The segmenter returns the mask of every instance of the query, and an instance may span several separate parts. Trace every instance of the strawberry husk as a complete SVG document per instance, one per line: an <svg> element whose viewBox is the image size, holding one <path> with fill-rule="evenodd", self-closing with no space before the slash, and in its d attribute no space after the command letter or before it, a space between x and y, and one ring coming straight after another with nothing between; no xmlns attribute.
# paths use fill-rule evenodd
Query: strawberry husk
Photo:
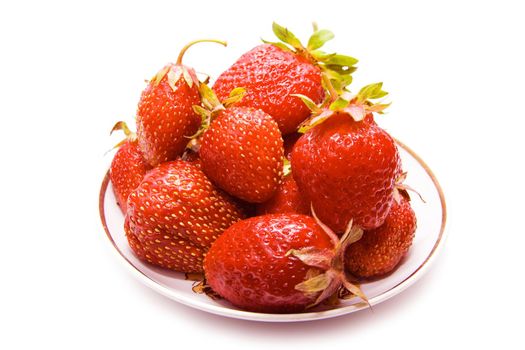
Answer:
<svg viewBox="0 0 525 350"><path fill-rule="evenodd" d="M200 115L202 120L201 122L201 126L195 134L189 137L191 140L188 144L187 148L198 150L198 139L209 127L212 121L217 117L220 112L242 100L247 91L243 87L238 87L232 90L227 98L222 101L221 102L211 88L205 83L200 83L199 90L202 105L194 105L193 108L194 112Z"/></svg>
<svg viewBox="0 0 525 350"><path fill-rule="evenodd" d="M296 285L295 289L300 291L306 294L319 293L314 303L307 306L307 309L314 307L325 301L332 304L341 296L345 295L346 299L350 295L357 296L370 306L367 298L359 286L350 281L344 271L344 259L346 248L351 244L358 241L363 236L363 230L349 222L343 235L340 239L331 229L319 220L312 206L312 215L318 224L330 238L334 245L334 249L321 249L313 247L307 247L299 249L292 249L285 254L288 256L293 256L297 258L307 265L311 267L306 280Z"/></svg>
<svg viewBox="0 0 525 350"><path fill-rule="evenodd" d="M360 90L358 94L353 95L348 91L341 93L334 91L330 93L330 98L319 105L306 96L299 94L294 95L302 100L312 113L311 117L304 121L300 126L298 130L299 133L304 133L323 122L336 113L345 113L352 117L353 121L363 121L367 115L373 113L377 113L382 114L385 109L390 105L390 103L374 102L372 101L386 96L388 93L382 89L383 82L366 85Z"/></svg>
<svg viewBox="0 0 525 350"><path fill-rule="evenodd" d="M132 132L124 121L117 121L111 130L110 133L111 136L115 131L121 131L124 133L125 137L109 150L106 153L118 148L128 141L132 141L136 140L137 136L136 133Z"/></svg>
<svg viewBox="0 0 525 350"><path fill-rule="evenodd" d="M330 53L320 50L326 42L332 40L335 36L332 32L326 29L319 29L316 23L313 24L313 33L308 40L307 46L305 45L288 29L274 22L272 25L273 34L280 40L277 42L262 40L264 43L276 46L286 51L291 52L306 59L314 65L321 69L323 78L323 84L326 90L330 93L342 93L345 88L352 82L352 73L357 69L356 65L358 61L356 58L350 56L337 53Z"/></svg>

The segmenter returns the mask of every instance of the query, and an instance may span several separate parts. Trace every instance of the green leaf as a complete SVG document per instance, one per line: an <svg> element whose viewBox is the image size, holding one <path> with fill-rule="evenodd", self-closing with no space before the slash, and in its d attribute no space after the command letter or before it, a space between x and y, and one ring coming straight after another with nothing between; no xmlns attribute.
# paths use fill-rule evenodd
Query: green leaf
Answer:
<svg viewBox="0 0 525 350"><path fill-rule="evenodd" d="M334 114L334 112L330 110L325 110L320 114L312 118L301 124L298 130L299 133L305 133L317 125L321 124L323 122L327 119L332 115Z"/></svg>
<svg viewBox="0 0 525 350"><path fill-rule="evenodd" d="M331 56L335 55L335 53L327 53L323 51L319 50L312 50L314 51L310 51L310 53L316 60L321 62L326 60L327 59Z"/></svg>
<svg viewBox="0 0 525 350"><path fill-rule="evenodd" d="M334 38L334 34L331 31L323 29L321 30L315 31L314 33L309 39L307 47L308 50L315 50L323 46L325 43Z"/></svg>
<svg viewBox="0 0 525 350"><path fill-rule="evenodd" d="M286 45L282 43L278 42L273 42L267 41L263 39L261 39L262 42L266 44L270 44L280 48L285 51L290 52L292 52L292 50Z"/></svg>
<svg viewBox="0 0 525 350"><path fill-rule="evenodd" d="M338 97L335 101L330 104L329 109L333 111L341 110L347 106L348 106L349 103L350 102L340 97Z"/></svg>
<svg viewBox="0 0 525 350"><path fill-rule="evenodd" d="M354 65L359 61L355 58L350 56L339 54L335 54L329 56L323 60L324 63L328 65L333 65L344 66L349 67Z"/></svg>
<svg viewBox="0 0 525 350"><path fill-rule="evenodd" d="M230 106L242 100L246 93L246 89L242 87L237 87L230 92L229 97L222 101L222 104L226 107Z"/></svg>
<svg viewBox="0 0 525 350"><path fill-rule="evenodd" d="M333 85L335 90L340 94L344 93L344 89L352 83L353 79L351 75L340 75L338 80L331 80L332 85Z"/></svg>
<svg viewBox="0 0 525 350"><path fill-rule="evenodd" d="M382 112L392 104L390 103L386 103L388 104L372 104L371 106L367 106L366 109L369 112L375 112L380 114L384 114L384 112Z"/></svg>
<svg viewBox="0 0 525 350"><path fill-rule="evenodd" d="M362 88L359 92L357 96L357 98L359 102L363 102L370 99L376 99L381 98L387 95L388 94L387 92L382 90L382 82L378 82L380 83L376 83L368 85Z"/></svg>
<svg viewBox="0 0 525 350"><path fill-rule="evenodd" d="M291 94L291 96L299 97L308 108L314 113L316 113L320 111L320 109L315 102L308 97L304 95L300 94Z"/></svg>
<svg viewBox="0 0 525 350"><path fill-rule="evenodd" d="M205 108L211 111L217 108L217 106L221 106L222 108L222 105L216 95L210 87L206 84L202 83L199 87L199 91L201 98L201 100Z"/></svg>
<svg viewBox="0 0 525 350"><path fill-rule="evenodd" d="M289 160L285 157L283 157L283 176L288 176L291 172L291 164Z"/></svg>
<svg viewBox="0 0 525 350"><path fill-rule="evenodd" d="M357 69L357 67L352 66L348 67L350 66L331 65L326 65L325 63L324 68L330 70L335 71L342 75L348 75L356 71Z"/></svg>
<svg viewBox="0 0 525 350"><path fill-rule="evenodd" d="M291 32L286 28L281 26L273 21L272 27L273 31L277 38L283 42L288 44L295 48L302 49L303 47L301 43L297 37Z"/></svg>
<svg viewBox="0 0 525 350"><path fill-rule="evenodd" d="M192 108L195 113L201 116L202 121L203 123L208 116L209 116L210 112L210 111L198 105L193 105Z"/></svg>

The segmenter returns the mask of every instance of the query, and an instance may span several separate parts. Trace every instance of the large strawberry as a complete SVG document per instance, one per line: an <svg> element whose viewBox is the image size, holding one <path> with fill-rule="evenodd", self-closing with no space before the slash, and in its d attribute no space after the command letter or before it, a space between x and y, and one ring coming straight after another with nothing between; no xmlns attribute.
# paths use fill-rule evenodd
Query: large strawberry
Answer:
<svg viewBox="0 0 525 350"><path fill-rule="evenodd" d="M184 47L179 55L176 64L169 63L152 78L143 92L138 105L137 116L137 130L139 145L147 161L153 166L179 157L183 152L189 140L188 138L197 132L201 123L201 118L194 111L192 106L200 104L199 89L199 82L196 76L194 69L182 64L182 58L187 49L193 44L204 41L217 42L226 45L222 42L213 40L197 40Z"/></svg>
<svg viewBox="0 0 525 350"><path fill-rule="evenodd" d="M234 224L217 239L205 257L204 268L207 281L214 291L238 307L253 311L275 313L297 312L318 304L337 293L342 286L366 300L360 289L348 281L343 271L344 253L347 246L360 238L363 231L350 225L341 242L328 228L309 216L293 214L272 214L247 219Z"/></svg>
<svg viewBox="0 0 525 350"><path fill-rule="evenodd" d="M209 98L202 98L205 104L208 100L213 113L207 115L213 119L201 138L199 152L203 170L210 179L218 186L230 194L245 201L255 203L263 202L271 198L277 189L281 180L283 164L283 141L278 126L271 116L260 110L248 107L230 106L228 102L223 106L208 88L203 84L202 89ZM196 108L206 115L206 111L201 108Z"/></svg>
<svg viewBox="0 0 525 350"><path fill-rule="evenodd" d="M348 247L346 253L345 265L348 270L353 276L367 278L383 275L393 270L399 263L408 250L412 243L416 227L416 219L415 214L411 207L406 195L404 195L394 202L388 214L384 223L378 228L364 232L363 237L357 242Z"/></svg>
<svg viewBox="0 0 525 350"><path fill-rule="evenodd" d="M354 71L357 60L351 57L335 54L328 54L319 50L325 42L333 38L333 34L326 30L319 30L315 27L306 47L287 29L274 23L273 28L274 33L282 42L259 45L243 55L228 69L219 76L213 87L218 96L221 100L227 97L231 90L237 87L244 87L247 91L246 95L238 105L260 109L269 114L276 120L283 135L293 133L301 122L305 120L310 114L308 109L294 94L305 95L317 103L321 102L325 95L322 80L331 79L345 85L351 81L350 73Z"/></svg>
<svg viewBox="0 0 525 350"><path fill-rule="evenodd" d="M188 162L180 160L164 163L151 170L138 187L128 196L128 208L125 229L129 244L139 258L153 264L177 271L186 272L202 272L203 256L215 239L232 224L245 216L231 198L215 188L200 170Z"/></svg>
<svg viewBox="0 0 525 350"><path fill-rule="evenodd" d="M284 177L283 181L279 186L276 192L272 198L265 202L257 205L256 210L257 215L280 213L292 213L310 215L310 203L300 192L291 174Z"/></svg>
<svg viewBox="0 0 525 350"><path fill-rule="evenodd" d="M379 98L386 94L381 88L381 84L374 84L363 88L357 96L348 101L341 97L337 98L328 109L320 109L308 124L309 130L298 140L293 149L291 162L293 175L301 192L309 198L320 219L336 232L342 232L349 220L364 229L372 229L381 225L385 219L392 204L395 181L400 168L400 159L394 139L374 122L371 113L383 109L385 105L369 103L369 99Z"/></svg>
<svg viewBox="0 0 525 350"><path fill-rule="evenodd" d="M127 199L129 195L140 183L150 168L149 164L145 161L139 149L135 134L131 132L125 122L117 122L113 128L112 132L116 130L123 130L127 138L117 145L118 149L112 161L110 169L110 177L117 202L125 215L127 208Z"/></svg>

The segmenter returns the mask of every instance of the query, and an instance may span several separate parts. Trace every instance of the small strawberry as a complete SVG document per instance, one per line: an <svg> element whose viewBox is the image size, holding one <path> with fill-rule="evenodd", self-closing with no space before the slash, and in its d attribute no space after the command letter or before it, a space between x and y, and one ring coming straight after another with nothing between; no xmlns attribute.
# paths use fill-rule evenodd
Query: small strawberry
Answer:
<svg viewBox="0 0 525 350"><path fill-rule="evenodd" d="M302 45L300 41L287 29L273 22L273 31L281 42L277 43L266 43L258 46L243 55L228 69L219 76L213 87L218 96L222 101L235 87L242 87L246 89L246 95L238 105L260 109L272 116L276 121L283 135L290 134L297 130L298 125L310 116L310 110L293 94L300 94L308 97L316 103L322 102L325 95L322 81L328 79L333 79L346 85L352 80L350 75L355 69L354 64L358 61L352 57L335 54L328 54L319 50L325 43L333 38L333 34L327 30L318 30L314 25L314 33L310 38L307 46Z"/></svg>
<svg viewBox="0 0 525 350"><path fill-rule="evenodd" d="M153 264L177 271L186 272L202 272L203 257L213 241L230 225L244 217L241 211L231 198L216 189L201 171L186 161L177 160L164 163L153 169L147 174L141 183L128 197L128 208L125 226L126 235L131 248L139 258Z"/></svg>
<svg viewBox="0 0 525 350"><path fill-rule="evenodd" d="M355 224L366 230L372 229L381 225L385 219L392 204L395 183L400 167L400 159L394 139L374 122L370 114L374 111L381 111L386 105L373 105L367 100L385 96L387 92L381 91L381 84L373 84L362 89L358 95L349 101L339 96L327 109L314 107L317 113L302 130L309 129L296 143L292 152L292 173L300 190L311 201L316 212L321 220L338 233L343 231L348 221L353 220Z"/></svg>
<svg viewBox="0 0 525 350"><path fill-rule="evenodd" d="M363 237L358 241L347 248L345 262L346 269L353 275L357 277L366 278L374 277L386 274L392 271L399 263L408 250L412 243L416 227L416 219L415 214L411 207L406 195L400 197L399 201L394 201L384 223L378 228L364 232Z"/></svg>
<svg viewBox="0 0 525 350"><path fill-rule="evenodd" d="M226 43L214 40L199 40L190 43L182 49L175 64L169 63L153 77L142 94L138 105L137 116L137 130L139 145L147 161L154 166L181 156L191 136L198 130L201 122L199 115L194 112L192 106L200 104L199 89L199 82L193 68L182 65L182 58L187 49L194 44L205 41L215 42L226 45Z"/></svg>
<svg viewBox="0 0 525 350"><path fill-rule="evenodd" d="M110 178L117 202L124 214L127 212L127 199L129 195L141 182L150 167L144 159L139 149L135 134L131 132L125 122L117 122L113 128L112 132L116 130L123 130L127 138L117 145L118 149L112 161L110 169Z"/></svg>
<svg viewBox="0 0 525 350"><path fill-rule="evenodd" d="M206 92L208 98L203 98L203 102L210 101L209 105L212 110L207 114L213 119L200 140L199 154L204 172L216 185L230 194L245 201L253 203L261 203L271 198L276 191L281 180L283 164L283 141L278 126L271 116L260 110L247 107L230 106L228 102L223 106L204 83L200 89ZM200 108L196 108L206 116L207 112Z"/></svg>
<svg viewBox="0 0 525 350"><path fill-rule="evenodd" d="M366 301L365 297L359 288L350 283L343 272L344 252L347 245L359 239L363 231L357 228L348 229L341 241L327 228L318 224L314 218L305 215L289 214L271 214L248 219L238 222L225 231L214 243L205 257L204 268L207 281L213 290L236 306L251 311L274 313L299 312L316 305L337 293L343 286Z"/></svg>
<svg viewBox="0 0 525 350"><path fill-rule="evenodd" d="M257 215L284 213L290 213L310 215L310 206L309 202L300 192L294 180L292 175L287 175L279 186L277 191L271 199L263 203L257 205L256 211Z"/></svg>

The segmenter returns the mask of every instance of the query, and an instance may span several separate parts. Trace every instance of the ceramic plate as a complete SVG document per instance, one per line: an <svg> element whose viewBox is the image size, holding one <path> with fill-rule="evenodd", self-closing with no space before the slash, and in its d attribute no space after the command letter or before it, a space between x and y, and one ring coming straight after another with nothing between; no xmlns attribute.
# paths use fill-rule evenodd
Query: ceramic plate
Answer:
<svg viewBox="0 0 525 350"><path fill-rule="evenodd" d="M234 307L224 300L213 300L202 294L195 294L192 290L192 282L185 279L185 275L152 266L137 259L128 246L123 229L124 218L114 196L107 173L101 187L99 203L100 216L107 236L119 260L124 263L135 277L156 291L176 301L204 311L228 317L265 322L289 322L315 320L343 315L367 308L367 305L356 298L340 302L338 306L313 309L311 312L292 314L270 314L247 312ZM443 192L434 174L419 156L405 145L398 141L399 148L404 168L409 173L405 183L418 190L425 200L424 204L416 195L412 195L412 205L417 217L418 225L413 244L407 255L393 273L379 280L363 283L361 286L371 305L375 305L392 297L409 287L427 271L443 244L445 234L446 208Z"/></svg>

